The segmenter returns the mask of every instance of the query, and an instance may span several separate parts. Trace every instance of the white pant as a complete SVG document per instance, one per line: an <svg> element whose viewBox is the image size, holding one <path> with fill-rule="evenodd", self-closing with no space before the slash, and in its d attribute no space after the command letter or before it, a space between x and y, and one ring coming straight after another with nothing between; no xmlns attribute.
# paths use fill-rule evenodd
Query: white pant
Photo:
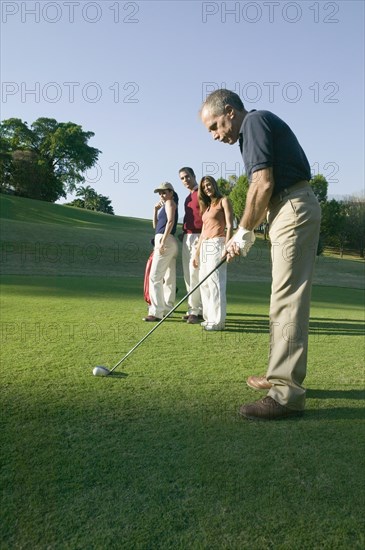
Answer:
<svg viewBox="0 0 365 550"><path fill-rule="evenodd" d="M224 328L226 313L226 294L227 272L227 265L225 262L218 270L214 271L210 277L200 286L203 309L203 316L209 325L216 325L220 328ZM202 242L200 253L200 263L199 278L201 280L218 264L222 257L225 244L225 237L216 237L218 238L208 239Z"/></svg>
<svg viewBox="0 0 365 550"><path fill-rule="evenodd" d="M189 234L185 233L183 238L182 247L182 261L184 277L187 292L190 292L192 288L198 284L199 280L199 268L194 268L193 264L193 260L195 256L197 244L200 236L200 234L195 233ZM198 289L188 297L188 308L187 315L202 315L202 304L201 300L200 289Z"/></svg>
<svg viewBox="0 0 365 550"><path fill-rule="evenodd" d="M168 235L165 244L165 250L163 254L158 251L163 234L155 234L155 246L149 281L149 291L151 304L148 311L149 315L161 318L169 311L171 310L174 305L176 293L176 260L178 253L178 246L174 236Z"/></svg>

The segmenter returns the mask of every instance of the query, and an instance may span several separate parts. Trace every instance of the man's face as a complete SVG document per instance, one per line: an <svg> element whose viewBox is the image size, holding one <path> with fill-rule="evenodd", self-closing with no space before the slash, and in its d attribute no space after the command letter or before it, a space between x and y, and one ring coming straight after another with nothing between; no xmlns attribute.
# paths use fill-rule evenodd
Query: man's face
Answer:
<svg viewBox="0 0 365 550"><path fill-rule="evenodd" d="M185 187L191 191L197 186L196 178L189 172L184 170L179 173L179 176L181 180Z"/></svg>
<svg viewBox="0 0 365 550"><path fill-rule="evenodd" d="M214 140L217 140L221 142L230 144L231 145L237 142L239 136L240 124L234 109L227 105L225 114L217 115L212 114L211 109L207 107L204 107L201 114L202 121L205 126L212 135Z"/></svg>

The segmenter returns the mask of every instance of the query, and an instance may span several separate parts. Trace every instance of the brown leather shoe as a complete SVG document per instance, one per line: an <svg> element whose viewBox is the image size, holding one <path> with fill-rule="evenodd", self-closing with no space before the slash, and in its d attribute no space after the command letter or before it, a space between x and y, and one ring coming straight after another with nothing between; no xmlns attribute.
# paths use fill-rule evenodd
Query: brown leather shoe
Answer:
<svg viewBox="0 0 365 550"><path fill-rule="evenodd" d="M187 314L183 316L182 315L182 320L183 320L187 321L191 315ZM203 320L203 316L199 314L198 317L197 315L198 320ZM195 318L195 315L194 316Z"/></svg>
<svg viewBox="0 0 365 550"><path fill-rule="evenodd" d="M200 322L198 316L194 315L189 315L187 321L188 324L199 324Z"/></svg>
<svg viewBox="0 0 365 550"><path fill-rule="evenodd" d="M161 321L161 319L156 317L152 315L148 315L148 316L143 318L142 320L146 322L156 322Z"/></svg>
<svg viewBox="0 0 365 550"><path fill-rule="evenodd" d="M302 410L296 410L290 409L280 404L269 396L265 397L252 403L246 405L242 405L239 410L240 415L250 420L277 420L297 416L302 416L304 411Z"/></svg>
<svg viewBox="0 0 365 550"><path fill-rule="evenodd" d="M272 383L268 382L265 376L257 376L251 375L253 376L248 377L246 381L246 384L251 388L257 390L268 390L272 387Z"/></svg>

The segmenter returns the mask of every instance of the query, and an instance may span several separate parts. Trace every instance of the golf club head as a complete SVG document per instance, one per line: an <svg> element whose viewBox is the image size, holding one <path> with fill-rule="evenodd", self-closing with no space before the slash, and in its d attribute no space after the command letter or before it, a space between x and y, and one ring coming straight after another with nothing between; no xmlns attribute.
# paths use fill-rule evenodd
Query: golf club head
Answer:
<svg viewBox="0 0 365 550"><path fill-rule="evenodd" d="M93 370L93 375L101 377L102 376L108 376L110 372L106 367L102 366L96 366Z"/></svg>

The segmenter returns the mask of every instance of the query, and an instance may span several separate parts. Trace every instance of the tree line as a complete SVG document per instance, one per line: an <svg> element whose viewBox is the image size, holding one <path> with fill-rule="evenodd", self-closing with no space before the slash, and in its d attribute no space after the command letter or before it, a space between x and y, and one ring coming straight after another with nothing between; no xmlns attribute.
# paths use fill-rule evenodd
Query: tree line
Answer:
<svg viewBox="0 0 365 550"><path fill-rule="evenodd" d="M323 252L325 247L335 248L342 257L345 249L353 250L362 258L364 258L365 240L365 196L360 197L350 196L341 200L332 199L328 200L328 183L326 179L322 174L318 174L311 179L310 184L321 206L322 214L320 240L318 250L319 254ZM217 180L218 185L223 195L228 196L232 202L235 219L239 221L245 208L247 192L249 187L248 179L246 175L237 176L233 175L227 179L221 178Z"/></svg>
<svg viewBox="0 0 365 550"><path fill-rule="evenodd" d="M114 214L110 199L97 193L90 186L84 187L80 184L85 182L84 173L96 164L101 151L89 145L89 140L94 136L93 132L84 131L81 126L71 122L63 123L50 118L40 118L30 125L17 118L12 118L0 122L0 192L35 199L54 202L70 193L75 193L78 198L68 204L74 206Z"/></svg>

